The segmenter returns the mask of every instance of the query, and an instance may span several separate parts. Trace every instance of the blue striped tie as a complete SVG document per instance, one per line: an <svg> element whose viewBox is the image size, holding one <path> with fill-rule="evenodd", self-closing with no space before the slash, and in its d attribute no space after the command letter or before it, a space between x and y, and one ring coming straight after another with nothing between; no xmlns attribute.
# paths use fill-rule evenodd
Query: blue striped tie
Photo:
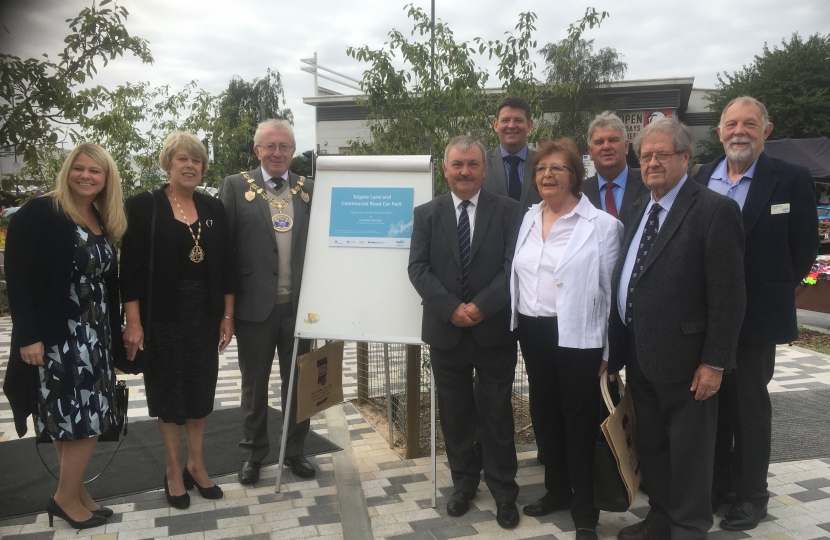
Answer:
<svg viewBox="0 0 830 540"><path fill-rule="evenodd" d="M470 301L469 294L469 277L468 273L470 257L471 237L471 228L467 208L471 201L465 200L460 203L461 210L458 222L458 232L461 261L461 273L462 301L466 303Z"/></svg>

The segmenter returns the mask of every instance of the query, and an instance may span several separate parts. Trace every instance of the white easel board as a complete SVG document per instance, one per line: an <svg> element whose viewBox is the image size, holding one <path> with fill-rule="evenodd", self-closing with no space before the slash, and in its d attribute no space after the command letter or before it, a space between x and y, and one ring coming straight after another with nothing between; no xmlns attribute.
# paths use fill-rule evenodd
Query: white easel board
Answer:
<svg viewBox="0 0 830 540"><path fill-rule="evenodd" d="M386 205L388 200L411 197L413 208L431 200L433 180L431 156L320 156L317 165L302 282L294 336L305 339L331 339L412 344L420 344L422 310L420 297L410 283L407 270L409 254L409 247L393 247L394 242L383 245L379 242L355 242L355 237L339 236L351 240L335 241L333 236L348 228L338 221L343 217L357 221L358 208L347 217L343 210L344 193L349 195L349 200L363 201L366 193L394 193L370 197ZM411 235L411 214L408 228Z"/></svg>

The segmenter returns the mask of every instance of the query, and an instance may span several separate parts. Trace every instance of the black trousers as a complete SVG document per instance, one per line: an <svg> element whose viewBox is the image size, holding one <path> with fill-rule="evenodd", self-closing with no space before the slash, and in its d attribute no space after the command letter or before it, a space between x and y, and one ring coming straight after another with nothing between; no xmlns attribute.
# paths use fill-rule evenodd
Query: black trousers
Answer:
<svg viewBox="0 0 830 540"><path fill-rule="evenodd" d="M713 485L715 491L723 493L734 491L739 500L749 500L757 504L766 504L769 498L767 479L771 449L771 423L772 413L768 387L774 373L776 345L771 343L760 344L740 342L737 351L737 370L725 375L720 391L717 436Z"/></svg>
<svg viewBox="0 0 830 540"><path fill-rule="evenodd" d="M262 461L271 449L267 432L267 417L269 382L275 350L278 356L281 382L281 404L284 412L287 398L294 342L295 317L291 303L275 305L267 320L260 322L237 320L235 326L238 348L238 360L241 373L242 388L241 407L243 414L243 438L238 445L243 461ZM297 399L296 394L296 372L286 447L286 457L304 454L304 441L310 427L310 419L296 424ZM310 340L299 340L298 356L310 351Z"/></svg>
<svg viewBox="0 0 830 540"><path fill-rule="evenodd" d="M559 347L557 319L553 317L531 317L519 315L518 333L528 376L530 399L537 402L547 460L545 467L545 487L557 501L572 501L571 514L577 528L596 528L600 512L593 506L593 449L599 435L600 413L600 393L598 373L602 360L602 349L578 349Z"/></svg>
<svg viewBox="0 0 830 540"><path fill-rule="evenodd" d="M449 465L455 490L475 493L481 476L473 445L477 434L481 444L484 479L496 502L515 502L520 491L515 479L517 468L517 458L514 439L514 422L511 398L517 360L515 343L504 346L490 348L478 346L470 329L464 329L459 343L455 348L447 350L430 347L431 364L436 384L440 421L444 437ZM473 379L473 370L475 370L475 385Z"/></svg>
<svg viewBox="0 0 830 540"><path fill-rule="evenodd" d="M650 509L646 520L670 526L672 540L705 539L713 523L711 507L711 488L718 409L718 394L702 401L696 401L690 389L692 380L676 383L655 383L648 380L639 368L632 334L630 342L628 362L626 366L627 381L634 402L636 421L636 443L644 481L648 487Z"/></svg>

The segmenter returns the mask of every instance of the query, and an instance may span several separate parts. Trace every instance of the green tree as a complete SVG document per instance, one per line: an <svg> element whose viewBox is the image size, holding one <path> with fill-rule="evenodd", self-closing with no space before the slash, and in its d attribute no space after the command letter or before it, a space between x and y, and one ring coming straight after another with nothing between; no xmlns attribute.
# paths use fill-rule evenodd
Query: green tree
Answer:
<svg viewBox="0 0 830 540"><path fill-rule="evenodd" d="M541 118L541 84L534 76L535 63L531 60L530 49L537 47L533 36L536 15L530 12L520 14L516 27L517 35L509 31L504 41L476 38L471 42L457 41L450 27L439 19L435 21L433 38L431 17L412 3L404 7L408 17L413 20L412 39L395 29L389 32L389 41L379 49L372 49L367 46L347 48L347 55L370 65L364 72L361 87L367 96L357 101L370 110L368 122L371 139L350 141L352 152L374 154L430 154L436 158L436 191L440 193L448 189L440 166L444 148L450 139L461 134L470 134L491 147L498 141L491 125L495 103L501 96L484 90L490 74L476 65L476 59L485 55L498 61L496 73L503 92L526 97L534 110L534 117ZM609 14L588 8L582 20L569 27L569 39L578 39L586 28L598 25ZM549 86L544 89L548 94L557 92L557 87ZM530 139L534 141L540 132L534 129ZM434 47L435 53L433 63L431 52Z"/></svg>
<svg viewBox="0 0 830 540"><path fill-rule="evenodd" d="M217 112L217 117L212 128L212 142L216 150L216 161L214 165L215 179L220 180L226 176L248 170L258 165L258 161L253 152L253 137L258 123L268 118L283 119L293 123L293 112L285 106L285 99L283 86L279 72L269 68L264 78L256 78L250 83L236 76L232 78L227 89L220 97Z"/></svg>
<svg viewBox="0 0 830 540"><path fill-rule="evenodd" d="M69 141L71 132L83 117L103 106L107 98L107 90L100 86L84 87L97 72L100 62L105 66L118 56L130 53L147 63L153 62L146 40L130 35L122 22L128 17L127 9L110 0L102 0L99 5L83 9L76 18L67 21L72 32L64 39L65 47L54 62L45 53L42 59L24 59L6 54L0 54L0 151L6 155L13 153L22 155L29 169L49 168L54 165L52 158L56 144ZM38 164L42 158L46 165Z"/></svg>
<svg viewBox="0 0 830 540"><path fill-rule="evenodd" d="M764 103L775 126L770 139L825 137L830 135L830 35L815 34L805 41L797 33L792 35L789 42L782 39L780 48L764 46L762 54L756 55L752 63L733 73L718 74L718 83L716 89L708 95L710 102L708 107L718 121L726 104L737 96L749 95ZM715 127L712 131L713 140L702 143L703 152L697 160L705 162L715 158L723 152L722 145L718 142Z"/></svg>
<svg viewBox="0 0 830 540"><path fill-rule="evenodd" d="M552 93L546 109L554 111L554 118L545 128L559 136L567 136L576 140L583 152L587 151L586 132L591 119L608 105L600 103L598 90L606 86L611 82L622 79L627 71L627 65L615 49L606 47L594 53L593 40L574 39L565 39L555 43L550 43L539 51L545 58L546 65L545 70L547 84L558 91Z"/></svg>

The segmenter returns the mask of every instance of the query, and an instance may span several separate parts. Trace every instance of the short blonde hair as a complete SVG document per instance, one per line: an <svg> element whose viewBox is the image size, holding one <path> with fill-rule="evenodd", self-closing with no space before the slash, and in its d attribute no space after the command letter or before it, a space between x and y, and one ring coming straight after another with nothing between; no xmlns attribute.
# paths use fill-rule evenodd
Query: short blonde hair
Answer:
<svg viewBox="0 0 830 540"><path fill-rule="evenodd" d="M209 158L206 150L202 142L194 134L184 131L173 131L165 139L159 158L160 164L163 170L169 173L174 155L178 151L183 151L187 153L191 156L200 159L202 164L202 176L207 171Z"/></svg>
<svg viewBox="0 0 830 540"><path fill-rule="evenodd" d="M57 210L62 211L75 223L82 226L86 223L75 205L68 183L68 176L75 161L80 154L85 154L95 161L102 168L106 178L105 186L95 199L94 204L102 220L109 240L113 243L123 236L127 227L127 222L124 210L121 181L117 166L108 152L97 144L91 143L81 143L69 153L63 164L56 181L56 187L52 195L54 205Z"/></svg>

